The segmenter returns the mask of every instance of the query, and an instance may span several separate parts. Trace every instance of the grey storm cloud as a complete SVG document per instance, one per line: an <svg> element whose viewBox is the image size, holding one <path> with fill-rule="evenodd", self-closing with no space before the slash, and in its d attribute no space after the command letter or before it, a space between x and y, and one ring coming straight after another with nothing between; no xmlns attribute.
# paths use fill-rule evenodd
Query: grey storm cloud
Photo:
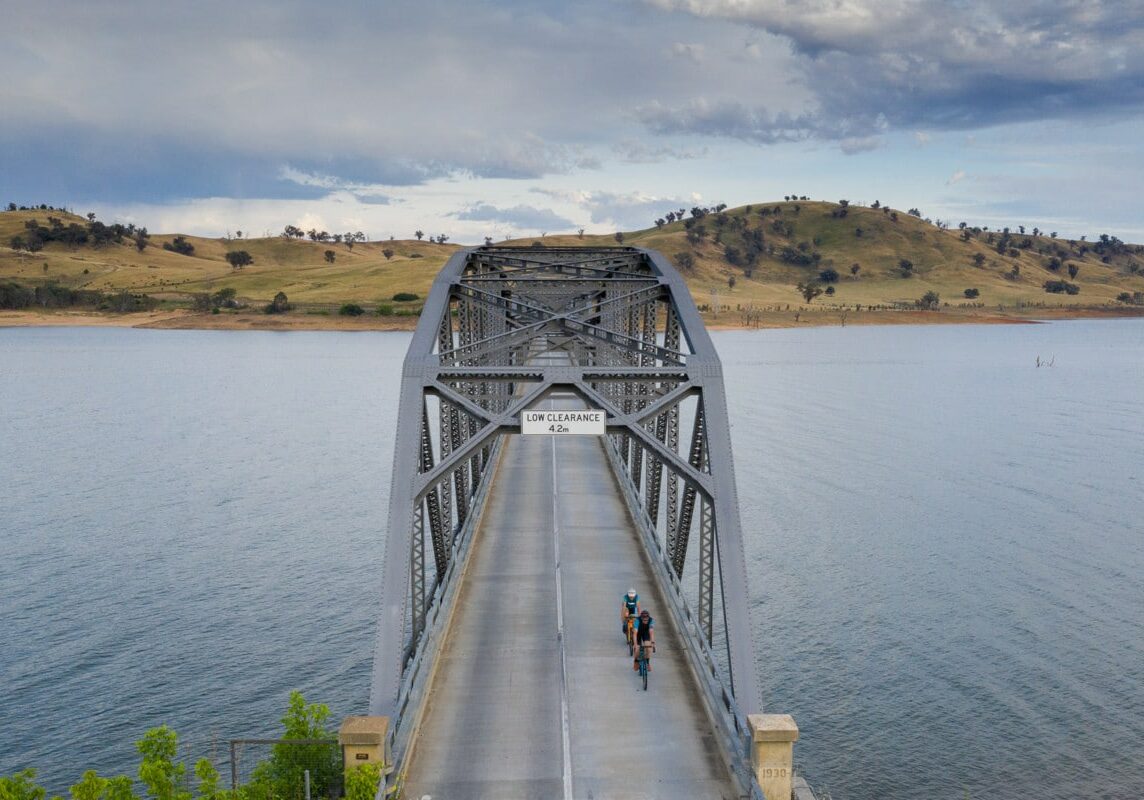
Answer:
<svg viewBox="0 0 1144 800"><path fill-rule="evenodd" d="M547 231L552 230L565 230L574 227L572 221L558 215L550 209L541 208L525 205L519 205L508 208L501 208L485 203L480 203L470 208L451 215L460 220L481 221L510 224L514 227Z"/></svg>
<svg viewBox="0 0 1144 800"><path fill-rule="evenodd" d="M1008 122L1072 116L1138 114L1144 97L1144 6L1135 0L959 0L646 0L626 3L501 0L393 0L371 5L349 0L254 0L239 4L217 0L115 0L86 4L65 0L40 0L14 12L0 29L1 172L15 197L45 190L43 164L56 164L50 188L54 197L311 196L322 188L281 179L283 167L330 178L333 183L405 187L451 176L523 180L601 170L610 161L637 163L680 161L704 153L705 139L728 138L763 144L823 138L853 153L875 146L874 138L894 129L968 129Z"/></svg>
<svg viewBox="0 0 1144 800"><path fill-rule="evenodd" d="M645 0L649 5L707 20L729 21L784 38L789 43L798 74L814 98L813 108L792 117L768 114L758 105L735 100L708 99L641 108L641 118L654 130L726 136L766 143L808 136L838 140L863 139L888 128L966 129L1006 123L1100 113L1118 117L1138 114L1144 95L1144 5L1126 0L1013 0L1009 2L915 0Z"/></svg>
<svg viewBox="0 0 1144 800"><path fill-rule="evenodd" d="M693 23L677 15L648 14L645 6L590 0L582 4L399 0L367 5L350 0L256 0L238 5L220 0L172 1L112 0L97 5L45 0L21 9L0 27L1 102L6 110L1 138L36 143L37 155L60 158L73 141L96 142L109 151L123 137L145 145L130 147L133 175L152 177L154 185L172 181L173 164L190 159L197 166L196 186L227 181L234 158L257 157L259 174L245 175L239 183L267 192L283 164L341 179L407 185L454 174L488 178L525 179L600 168L609 143L639 131L626 111L649 98L697 89L708 80L733 75L732 66L706 63L700 73L694 61L672 52L671 41L693 55L710 50L710 43L685 35ZM31 170L14 159L7 174L35 184ZM211 172L212 153L227 153L227 164ZM708 40L727 33L717 25L706 33Z"/></svg>

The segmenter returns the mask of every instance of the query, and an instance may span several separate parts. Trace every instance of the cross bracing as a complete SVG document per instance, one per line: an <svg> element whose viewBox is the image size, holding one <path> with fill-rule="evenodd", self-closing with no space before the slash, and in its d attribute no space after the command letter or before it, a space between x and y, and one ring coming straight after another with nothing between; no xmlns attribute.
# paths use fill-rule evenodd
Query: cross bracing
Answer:
<svg viewBox="0 0 1144 800"><path fill-rule="evenodd" d="M712 706L723 711L730 727L742 737L745 713L758 710L757 680L752 659L744 556L720 363L682 278L657 253L633 248L559 248L482 247L456 253L435 280L403 367L382 590L382 601L370 699L371 713L390 717L391 743L399 755L415 719L473 534L481 515L503 437L520 432L521 414L557 395L606 412L605 450L658 580L691 646L688 650Z"/></svg>

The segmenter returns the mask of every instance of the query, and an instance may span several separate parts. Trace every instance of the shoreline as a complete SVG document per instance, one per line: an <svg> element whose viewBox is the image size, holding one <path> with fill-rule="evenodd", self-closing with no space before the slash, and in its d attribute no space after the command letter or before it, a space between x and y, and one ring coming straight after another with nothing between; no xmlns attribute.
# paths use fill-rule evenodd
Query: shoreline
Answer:
<svg viewBox="0 0 1144 800"><path fill-rule="evenodd" d="M206 314L183 310L124 313L19 310L0 312L0 328L21 327L117 327L166 330L256 330L279 331L414 331L418 317L380 317L369 315L355 317L309 314L269 315L257 312ZM799 311L764 312L749 324L733 311L718 316L703 315L708 330L740 330L879 325L1008 324L1036 324L1041 322L1066 320L1143 318L1144 308L1138 307L972 309L843 311L829 308L812 308Z"/></svg>

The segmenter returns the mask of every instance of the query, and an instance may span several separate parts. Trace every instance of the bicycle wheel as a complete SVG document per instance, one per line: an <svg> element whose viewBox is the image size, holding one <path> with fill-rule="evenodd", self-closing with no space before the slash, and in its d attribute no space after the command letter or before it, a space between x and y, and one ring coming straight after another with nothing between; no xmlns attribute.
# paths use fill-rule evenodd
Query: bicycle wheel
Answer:
<svg viewBox="0 0 1144 800"><path fill-rule="evenodd" d="M627 641L629 648L629 656L634 656L634 636L632 631L630 627L629 627L627 635Z"/></svg>
<svg viewBox="0 0 1144 800"><path fill-rule="evenodd" d="M641 659L640 664L640 673L642 678L643 690L647 692L648 682L648 663L646 659Z"/></svg>

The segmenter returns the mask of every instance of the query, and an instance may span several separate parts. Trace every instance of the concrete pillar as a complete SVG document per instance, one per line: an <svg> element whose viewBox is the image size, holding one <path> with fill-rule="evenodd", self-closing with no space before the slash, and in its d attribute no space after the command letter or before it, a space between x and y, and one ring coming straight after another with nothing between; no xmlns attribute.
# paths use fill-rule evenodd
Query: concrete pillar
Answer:
<svg viewBox="0 0 1144 800"><path fill-rule="evenodd" d="M787 714L750 714L748 718L752 734L752 765L758 782L764 793L766 800L789 800L792 796L793 762L793 742L798 739L798 728L792 716Z"/></svg>
<svg viewBox="0 0 1144 800"><path fill-rule="evenodd" d="M387 737L390 718L382 716L348 716L343 722L338 733L338 743L342 747L345 769L348 770L364 764L380 764L383 775L389 765L389 755L387 751Z"/></svg>

